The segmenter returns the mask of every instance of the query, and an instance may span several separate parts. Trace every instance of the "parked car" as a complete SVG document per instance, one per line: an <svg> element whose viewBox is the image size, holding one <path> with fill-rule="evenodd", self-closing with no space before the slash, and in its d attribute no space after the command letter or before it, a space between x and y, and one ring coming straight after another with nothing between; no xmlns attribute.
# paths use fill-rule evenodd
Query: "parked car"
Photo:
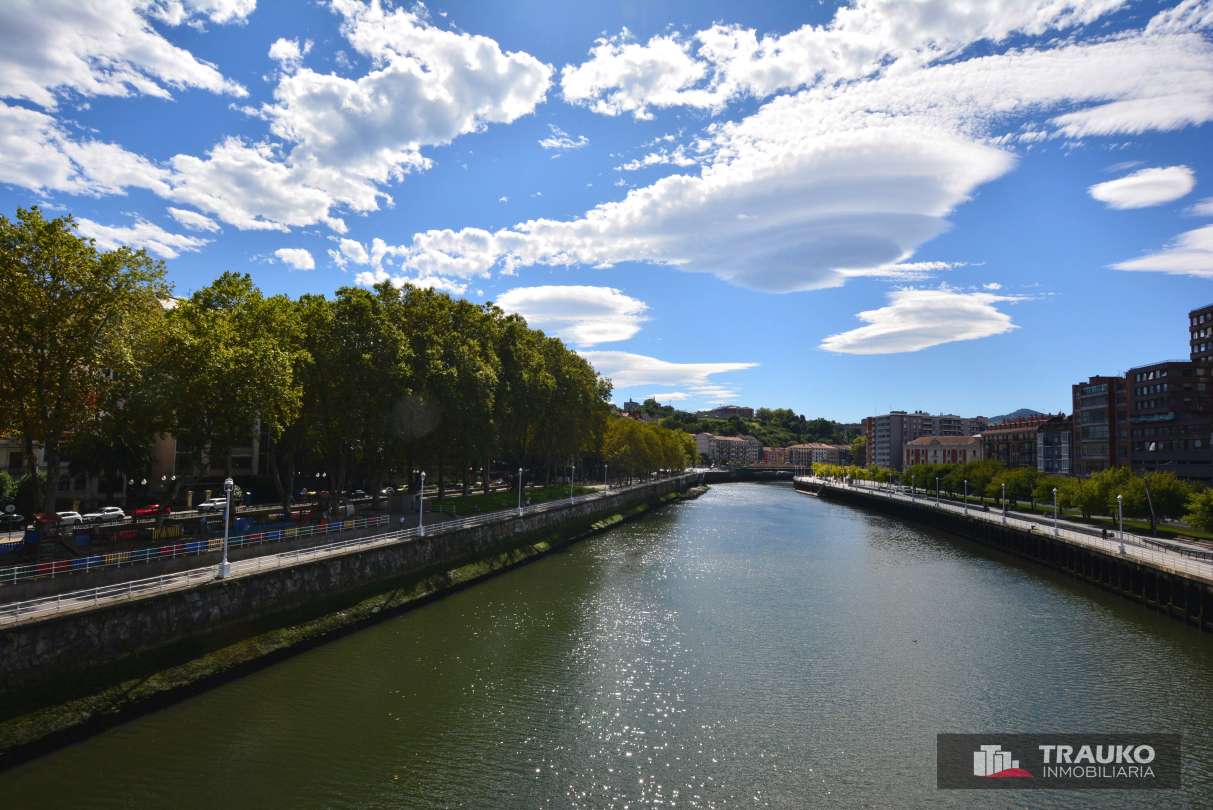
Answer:
<svg viewBox="0 0 1213 810"><path fill-rule="evenodd" d="M114 506L107 506L99 509L93 512L87 513L82 516L84 522L94 523L104 523L122 521L126 519L125 512L120 507Z"/></svg>
<svg viewBox="0 0 1213 810"><path fill-rule="evenodd" d="M220 512L224 510L227 502L225 497L213 497L199 503L196 507L197 511L202 512Z"/></svg>
<svg viewBox="0 0 1213 810"><path fill-rule="evenodd" d="M25 521L24 517L20 514L16 513L2 513L0 516L0 529L11 531L19 529L24 527Z"/></svg>
<svg viewBox="0 0 1213 810"><path fill-rule="evenodd" d="M59 519L60 524L66 526L71 526L83 524L83 518L80 513L73 511L61 511L56 513Z"/></svg>
<svg viewBox="0 0 1213 810"><path fill-rule="evenodd" d="M140 518L155 517L161 514L167 515L171 514L171 507L167 504L162 506L159 504L150 504L135 509L132 515L136 518Z"/></svg>
<svg viewBox="0 0 1213 810"><path fill-rule="evenodd" d="M361 489L356 489L350 493L350 498L364 498L368 497L367 493Z"/></svg>
<svg viewBox="0 0 1213 810"><path fill-rule="evenodd" d="M380 494L382 496L391 496L395 494L396 490L390 486L388 486L381 489Z"/></svg>

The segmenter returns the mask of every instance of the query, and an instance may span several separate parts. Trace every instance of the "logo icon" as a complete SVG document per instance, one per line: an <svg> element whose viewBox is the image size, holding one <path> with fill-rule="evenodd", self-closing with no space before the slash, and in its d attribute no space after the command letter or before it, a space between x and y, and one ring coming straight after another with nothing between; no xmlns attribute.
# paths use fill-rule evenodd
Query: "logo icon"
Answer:
<svg viewBox="0 0 1213 810"><path fill-rule="evenodd" d="M978 777L993 778L1032 778L1032 773L1020 767L1018 760L1012 758L1011 752L1002 750L1000 744L984 744L979 746L980 750L973 752L973 774Z"/></svg>

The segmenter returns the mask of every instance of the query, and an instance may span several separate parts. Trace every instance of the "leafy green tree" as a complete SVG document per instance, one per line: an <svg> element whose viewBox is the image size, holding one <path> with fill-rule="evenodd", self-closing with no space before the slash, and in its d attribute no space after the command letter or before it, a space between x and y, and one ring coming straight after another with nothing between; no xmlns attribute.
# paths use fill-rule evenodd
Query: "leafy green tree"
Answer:
<svg viewBox="0 0 1213 810"><path fill-rule="evenodd" d="M1190 494L1187 502L1186 513L1183 518L1184 522L1196 529L1203 531L1213 531L1213 489L1206 488Z"/></svg>
<svg viewBox="0 0 1213 810"><path fill-rule="evenodd" d="M47 220L37 207L17 210L16 221L0 215L0 334L5 335L0 344L0 401L8 404L0 412L0 432L16 432L24 439L28 473L34 473L35 444L40 444L53 483L59 476L64 442L107 401L115 371L138 361L132 344L142 318L169 295L162 263L152 260L145 252L122 248L112 251L98 251L93 240L77 236L71 216ZM42 511L55 512L55 485L44 487Z"/></svg>
<svg viewBox="0 0 1213 810"><path fill-rule="evenodd" d="M1183 515L1191 490L1190 486L1169 472L1149 472L1139 476L1133 475L1127 479L1124 495L1124 507L1126 515L1149 519L1152 533L1157 532L1157 521L1177 518Z"/></svg>
<svg viewBox="0 0 1213 810"><path fill-rule="evenodd" d="M250 443L259 425L274 443L297 415L303 393L296 375L298 339L294 332L299 322L285 298L265 299L247 274L223 273L217 280L176 305L171 311L166 346L173 360L171 418L179 449L187 452L196 475L204 471L203 463L222 467L231 475L231 450Z"/></svg>

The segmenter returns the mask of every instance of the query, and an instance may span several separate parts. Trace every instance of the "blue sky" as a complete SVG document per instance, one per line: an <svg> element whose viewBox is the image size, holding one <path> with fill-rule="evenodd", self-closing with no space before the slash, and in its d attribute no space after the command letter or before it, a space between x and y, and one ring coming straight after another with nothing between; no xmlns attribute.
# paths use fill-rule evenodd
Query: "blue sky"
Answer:
<svg viewBox="0 0 1213 810"><path fill-rule="evenodd" d="M433 286L476 301L493 300L573 344L616 383L617 400L651 395L691 409L725 401L777 406L848 421L893 408L994 415L1021 407L1064 411L1073 381L1186 354L1186 311L1213 301L1213 1L1152 3L1115 0L1006 0L998 2L859 0L849 3L442 4L394 5L349 0L279 3L264 0L12 1L0 9L0 211L36 203L78 216L81 230L104 246L133 243L165 259L177 291L185 295L224 270L248 271L265 291L295 295L384 280Z"/></svg>

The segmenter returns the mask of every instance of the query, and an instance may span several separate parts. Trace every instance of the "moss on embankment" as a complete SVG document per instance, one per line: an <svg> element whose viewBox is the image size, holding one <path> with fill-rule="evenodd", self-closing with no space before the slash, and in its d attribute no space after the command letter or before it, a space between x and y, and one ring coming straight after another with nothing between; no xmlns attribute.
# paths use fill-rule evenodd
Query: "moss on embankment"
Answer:
<svg viewBox="0 0 1213 810"><path fill-rule="evenodd" d="M396 580L271 617L254 620L238 628L228 628L211 638L177 643L155 653L97 669L86 678L76 677L45 685L32 694L5 696L0 706L0 770L266 666L527 562L560 548L674 502L699 497L708 487L698 486L681 493L672 492L620 512L586 520L569 522L540 536L527 537L478 558L461 560L404 575Z"/></svg>

